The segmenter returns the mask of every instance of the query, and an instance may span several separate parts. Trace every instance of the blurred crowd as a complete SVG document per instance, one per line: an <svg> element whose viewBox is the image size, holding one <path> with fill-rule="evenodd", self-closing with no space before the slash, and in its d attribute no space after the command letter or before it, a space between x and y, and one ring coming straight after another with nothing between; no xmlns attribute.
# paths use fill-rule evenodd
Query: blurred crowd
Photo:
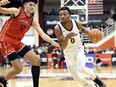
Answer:
<svg viewBox="0 0 116 87"><path fill-rule="evenodd" d="M86 47L88 48L85 48L85 53L88 54L86 53L91 54L97 53L108 54L116 54L116 47L112 48L110 47L106 47L103 49L98 48L94 48L94 49L90 47Z"/></svg>
<svg viewBox="0 0 116 87"><path fill-rule="evenodd" d="M36 54L40 55L40 58L45 57L47 58L47 54L51 54L52 61L52 65L51 65L54 69L61 68L68 68L66 66L64 54L61 48L52 46L50 44L46 43L43 44L39 46L36 46L35 44L32 46L30 46L34 51ZM116 47L112 48L110 47L106 47L103 49L98 48L94 48L94 49L90 47L86 47L85 50L85 54L93 54L97 53L106 54L116 54ZM103 64L98 56L98 59L96 56L95 60L96 59L94 63L94 65L99 66L109 66L107 64ZM5 67L11 67L12 65L8 59L7 58L3 61L2 66ZM21 57L21 62L24 63L26 62L25 66L26 65L29 63L28 61L24 61L23 59L23 62ZM61 56L60 57L60 58L57 57Z"/></svg>

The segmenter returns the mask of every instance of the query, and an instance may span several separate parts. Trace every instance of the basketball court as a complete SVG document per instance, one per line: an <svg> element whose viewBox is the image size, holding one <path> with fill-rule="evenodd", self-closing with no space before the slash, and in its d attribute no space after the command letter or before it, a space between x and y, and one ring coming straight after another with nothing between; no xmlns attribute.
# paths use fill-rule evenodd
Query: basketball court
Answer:
<svg viewBox="0 0 116 87"><path fill-rule="evenodd" d="M40 80L40 87L84 87L82 86L78 83L79 82L74 81L71 75L69 74L71 73L68 73L67 69L41 69ZM8 87L32 87L32 79L30 69L30 67L26 67L28 66L24 67L22 72L12 79L8 81ZM102 78L102 80L106 83L107 87L115 87L116 81L116 67L103 67L101 68L95 68L94 71L98 76ZM4 73L4 74L11 68L0 67L0 73ZM83 75L85 78L91 81L87 76Z"/></svg>

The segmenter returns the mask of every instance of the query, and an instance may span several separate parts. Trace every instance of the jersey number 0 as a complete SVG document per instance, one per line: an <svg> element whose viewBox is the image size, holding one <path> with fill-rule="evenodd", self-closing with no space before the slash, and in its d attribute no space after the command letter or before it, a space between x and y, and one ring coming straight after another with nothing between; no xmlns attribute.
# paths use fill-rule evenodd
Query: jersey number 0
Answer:
<svg viewBox="0 0 116 87"><path fill-rule="evenodd" d="M75 39L73 38L70 39L70 40L72 44L75 43Z"/></svg>

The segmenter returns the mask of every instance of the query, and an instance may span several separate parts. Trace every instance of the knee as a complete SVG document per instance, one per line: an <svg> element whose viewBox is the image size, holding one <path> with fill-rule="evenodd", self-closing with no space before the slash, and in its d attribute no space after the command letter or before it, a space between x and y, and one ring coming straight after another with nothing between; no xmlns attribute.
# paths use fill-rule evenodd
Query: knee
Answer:
<svg viewBox="0 0 116 87"><path fill-rule="evenodd" d="M41 62L40 57L37 56L33 58L32 65L36 65L36 66L40 65Z"/></svg>
<svg viewBox="0 0 116 87"><path fill-rule="evenodd" d="M14 70L15 74L17 74L21 73L23 69L22 66L19 66L15 68L14 66Z"/></svg>

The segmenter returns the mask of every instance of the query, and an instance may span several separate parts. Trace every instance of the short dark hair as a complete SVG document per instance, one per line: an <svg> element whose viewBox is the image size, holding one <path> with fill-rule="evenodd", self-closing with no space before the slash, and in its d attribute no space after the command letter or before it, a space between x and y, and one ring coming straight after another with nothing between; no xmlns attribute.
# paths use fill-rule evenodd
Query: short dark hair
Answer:
<svg viewBox="0 0 116 87"><path fill-rule="evenodd" d="M71 10L67 7L62 7L59 9L59 13L61 10L66 10L70 13L68 14L71 14Z"/></svg>
<svg viewBox="0 0 116 87"><path fill-rule="evenodd" d="M30 1L35 3L36 5L38 2L38 0L21 0L23 5L27 2L31 2Z"/></svg>

